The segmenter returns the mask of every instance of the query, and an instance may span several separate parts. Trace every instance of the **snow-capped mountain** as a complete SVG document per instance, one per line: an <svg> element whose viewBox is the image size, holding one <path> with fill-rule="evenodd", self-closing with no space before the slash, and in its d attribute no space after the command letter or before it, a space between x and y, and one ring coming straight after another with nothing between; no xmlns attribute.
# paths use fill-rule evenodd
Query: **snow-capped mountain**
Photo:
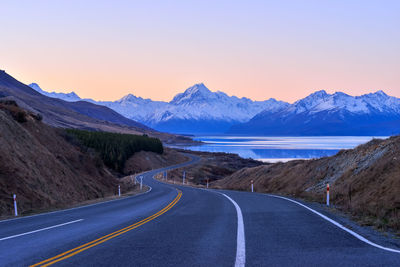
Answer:
<svg viewBox="0 0 400 267"><path fill-rule="evenodd" d="M357 96L351 96L341 92L329 94L324 91L318 91L292 104L272 99L261 101L254 101L247 98L239 98L235 96L229 96L223 92L212 92L203 83L195 85L176 95L170 102L156 101L135 96L130 94L116 101L96 101L89 99L82 99L73 92L69 94L44 92L37 84L29 85L37 91L48 96L59 98L69 101L85 101L109 107L127 118L132 119L160 131L176 133L203 134L220 133L270 135L391 135L400 133L400 99L386 95L383 91Z"/></svg>
<svg viewBox="0 0 400 267"><path fill-rule="evenodd" d="M270 135L391 135L400 133L400 99L386 95L382 90L377 92L354 97L341 92L337 92L333 94L329 94L324 91L318 91L278 112L270 111L266 110L258 114L248 122L234 126L228 131L232 133Z"/></svg>
<svg viewBox="0 0 400 267"><path fill-rule="evenodd" d="M36 91L40 93L49 97L56 98L58 98L66 101L73 102L80 101L81 99L75 92L67 93L63 93L49 92L42 90L38 84L36 83L32 83L28 85Z"/></svg>
<svg viewBox="0 0 400 267"><path fill-rule="evenodd" d="M182 133L222 133L227 130L231 126L238 123L247 121L262 110L268 109L279 110L289 105L288 103L271 99L264 101L253 101L247 98L239 98L235 96L229 96L222 92L211 92L205 85L201 83L188 88L184 92L177 95L166 105L158 110L146 120L147 124L161 131L172 131Z"/></svg>
<svg viewBox="0 0 400 267"><path fill-rule="evenodd" d="M124 116L128 118L148 124L149 119L155 114L156 110L161 109L169 104L167 102L159 101L154 101L150 99L144 99L140 97L137 97L131 94L129 94L116 101L99 101L95 103L106 106L114 110Z"/></svg>
<svg viewBox="0 0 400 267"><path fill-rule="evenodd" d="M89 99L82 99L73 93L70 94L56 93L48 93L40 89L39 85L31 84L30 86L39 92L46 95L59 98L70 101L75 101L82 100L109 107L122 115L126 117L142 123L157 130L162 131L176 133L222 133L229 129L232 125L248 121L255 115L263 110L267 110L278 111L290 105L288 103L271 99L264 101L253 101L247 98L239 98L235 96L229 96L222 92L211 92L203 83L193 85L182 93L176 95L170 102L156 101L149 99L144 99L130 94L116 101L96 101ZM72 94L77 98L67 98Z"/></svg>

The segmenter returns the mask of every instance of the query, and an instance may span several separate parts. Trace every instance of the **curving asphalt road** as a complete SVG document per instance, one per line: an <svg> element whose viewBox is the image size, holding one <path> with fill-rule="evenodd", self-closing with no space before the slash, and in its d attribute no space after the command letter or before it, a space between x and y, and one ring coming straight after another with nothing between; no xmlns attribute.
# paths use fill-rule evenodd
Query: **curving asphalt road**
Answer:
<svg viewBox="0 0 400 267"><path fill-rule="evenodd" d="M192 164L200 159L193 156L190 162L148 172L143 175L143 181L152 188L150 192L140 195L84 207L0 222L0 266L26 266L30 265L43 266L53 265L66 266L235 266L318 266L400 266L400 254L386 251L367 244L303 207L289 201L264 194L230 191L203 190L182 186L165 184L157 181L152 178L156 173Z"/></svg>

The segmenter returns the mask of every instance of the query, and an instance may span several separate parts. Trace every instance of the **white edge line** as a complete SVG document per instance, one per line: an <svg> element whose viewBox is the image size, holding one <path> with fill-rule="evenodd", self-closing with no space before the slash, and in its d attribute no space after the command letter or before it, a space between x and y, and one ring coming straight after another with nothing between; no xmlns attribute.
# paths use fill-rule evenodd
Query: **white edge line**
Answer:
<svg viewBox="0 0 400 267"><path fill-rule="evenodd" d="M67 211L79 209L89 207L103 204L115 201L119 201L139 196L148 193L153 189L149 186L144 184L150 188L145 192L131 196L105 201L103 201L96 203L70 208L59 210L48 212L32 215L26 216L22 216L17 218L13 218L4 220L0 220L0 224L6 222L25 219L25 218L29 218L47 215L49 214L65 212ZM137 176L144 175L145 175L154 171L159 171L161 172L165 170L171 170L177 168L185 167L187 163L190 163L194 160L190 160L190 161L169 167L159 168L161 169L152 170L139 174L138 173L135 177L136 180ZM153 175L160 173L158 172Z"/></svg>
<svg viewBox="0 0 400 267"><path fill-rule="evenodd" d="M26 216L22 216L17 218L13 218L4 220L0 220L0 224L4 222L6 222L18 220L22 220L22 219L35 217L42 216L55 213L59 213L73 210L80 209L93 206L99 205L111 202L124 200L142 195L150 192L153 189L149 186L148 185L149 189L147 191L134 195L130 196L122 197L121 198L104 201L100 201L100 202L76 207L59 210L48 212L32 215Z"/></svg>
<svg viewBox="0 0 400 267"><path fill-rule="evenodd" d="M244 225L243 218L241 210L239 206L235 201L225 194L224 193L220 193L232 202L236 209L238 223L237 234L237 245L236 254L235 267L244 267L245 265L246 257L245 244L245 240Z"/></svg>
<svg viewBox="0 0 400 267"><path fill-rule="evenodd" d="M400 253L400 250L398 250L382 246L372 242L362 236L351 230L347 228L341 224L337 222L307 206L301 203L291 199L285 197L273 195L268 194L268 196L283 199L292 202L305 208L319 216L338 227L343 230L352 235L361 241L366 243L374 247L391 252L398 253Z"/></svg>
<svg viewBox="0 0 400 267"><path fill-rule="evenodd" d="M2 238L0 240L1 241L10 239L22 236L31 234L42 231L47 230L54 228L60 227L66 225L67 225L78 222L83 221L83 219L79 219L77 220L76 220L60 224L44 228L32 231L19 234Z"/></svg>

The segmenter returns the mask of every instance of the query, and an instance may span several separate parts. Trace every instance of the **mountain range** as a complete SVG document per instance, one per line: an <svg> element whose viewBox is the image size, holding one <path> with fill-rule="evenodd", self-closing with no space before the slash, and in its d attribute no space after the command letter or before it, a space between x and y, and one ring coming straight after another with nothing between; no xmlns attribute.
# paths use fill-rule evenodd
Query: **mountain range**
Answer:
<svg viewBox="0 0 400 267"><path fill-rule="evenodd" d="M145 99L130 94L116 101L95 101L91 99L82 99L73 92L68 94L43 91L37 84L29 85L35 90L49 96L71 101L83 100L108 107L128 118L144 124L159 131L175 133L194 134L223 134L221 133L248 135L286 135L290 136L325 135L392 135L400 133L400 98L389 96L382 91L358 96L353 96L340 92L329 94L325 90L318 91L292 104L271 98L264 101L254 101L250 99L230 96L220 91L212 92L202 83L187 88L183 93L177 94L171 101L167 102Z"/></svg>
<svg viewBox="0 0 400 267"><path fill-rule="evenodd" d="M149 99L145 99L129 94L118 100L114 101L95 101L91 99L79 99L108 107L128 118L144 124L159 131L186 134L217 133L222 133L227 131L234 125L248 121L257 114L265 110L278 111L290 105L288 103L271 99L263 101L254 101L247 98L239 98L235 96L229 96L223 92L212 92L202 83L193 86L187 89L182 93L176 95L170 102L156 101ZM36 84L29 84L32 88L39 92L45 92L46 95L53 97L60 98L67 101L76 101L74 96L78 96L73 92L68 94L58 93L48 93L44 91Z"/></svg>
<svg viewBox="0 0 400 267"><path fill-rule="evenodd" d="M35 114L40 114L43 122L51 126L66 128L73 128L125 133L138 134L144 134L161 139L164 143L179 143L192 142L192 140L185 137L158 132L136 121L132 120L105 106L96 104L94 101L72 101L80 98L77 96L73 99L74 94L50 93L39 91L40 87L36 85L31 85L31 87L20 82L3 70L0 70L0 100L4 101L11 100L15 101L21 108Z"/></svg>
<svg viewBox="0 0 400 267"><path fill-rule="evenodd" d="M382 136L400 134L400 99L389 96L382 91L376 92L354 97L341 92L337 92L333 94L328 94L323 90L316 92L278 112L270 111L266 110L256 115L248 122L231 127L228 133L241 134L246 134L251 133L257 135L286 135L291 136L298 135L309 136L314 135L318 136L325 135L333 136L354 135L363 135Z"/></svg>

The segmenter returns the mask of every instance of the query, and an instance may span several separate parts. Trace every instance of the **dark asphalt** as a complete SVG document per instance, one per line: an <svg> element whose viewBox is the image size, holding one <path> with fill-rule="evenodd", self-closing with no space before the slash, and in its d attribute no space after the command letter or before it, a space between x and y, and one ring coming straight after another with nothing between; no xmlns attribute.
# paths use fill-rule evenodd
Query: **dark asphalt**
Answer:
<svg viewBox="0 0 400 267"><path fill-rule="evenodd" d="M157 213L175 199L178 194L176 188L182 191L182 196L178 203L165 213L139 227L59 262L54 265L79 266L234 266L236 253L237 217L235 208L229 200L218 192L223 192L234 200L240 207L243 214L246 246L246 266L400 266L400 254L383 251L366 244L309 211L293 203L261 194L247 192L202 190L181 186L163 184L152 179L153 175L161 171L191 164L199 159L194 157L191 162L163 169L150 171L144 175L144 183L152 187L151 191L145 194L85 207L7 221L0 222L0 266L27 266L47 259L130 225ZM6 240L1 240L6 237L77 220L84 219L78 222Z"/></svg>

